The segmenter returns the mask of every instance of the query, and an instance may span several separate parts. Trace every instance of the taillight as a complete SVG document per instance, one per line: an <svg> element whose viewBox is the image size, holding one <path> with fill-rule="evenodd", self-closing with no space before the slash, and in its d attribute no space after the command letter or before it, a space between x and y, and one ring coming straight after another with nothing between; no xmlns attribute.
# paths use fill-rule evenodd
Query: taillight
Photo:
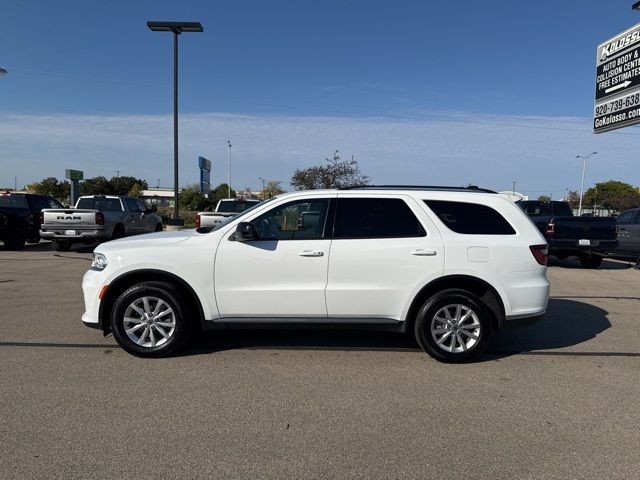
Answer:
<svg viewBox="0 0 640 480"><path fill-rule="evenodd" d="M539 264L545 266L547 265L548 251L548 245L544 244L542 245L532 245L529 247L534 257Z"/></svg>
<svg viewBox="0 0 640 480"><path fill-rule="evenodd" d="M105 223L104 214L101 212L96 212L95 215L95 223L98 225L104 225Z"/></svg>
<svg viewBox="0 0 640 480"><path fill-rule="evenodd" d="M201 216L202 215L198 214L196 216L195 226L196 228L200 228L201 224Z"/></svg>
<svg viewBox="0 0 640 480"><path fill-rule="evenodd" d="M41 210L39 217L40 217L40 223L41 225L44 224L44 214Z"/></svg>
<svg viewBox="0 0 640 480"><path fill-rule="evenodd" d="M556 235L555 234L555 225L554 220L551 220L547 225L545 235L550 236Z"/></svg>

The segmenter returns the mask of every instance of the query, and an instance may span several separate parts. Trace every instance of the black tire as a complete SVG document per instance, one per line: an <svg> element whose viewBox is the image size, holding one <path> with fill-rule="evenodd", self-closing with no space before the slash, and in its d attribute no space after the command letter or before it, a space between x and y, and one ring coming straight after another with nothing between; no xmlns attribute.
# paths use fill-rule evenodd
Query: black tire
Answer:
<svg viewBox="0 0 640 480"><path fill-rule="evenodd" d="M603 256L595 254L586 254L584 253L579 255L579 260L581 264L584 268L596 268L600 266L603 260Z"/></svg>
<svg viewBox="0 0 640 480"><path fill-rule="evenodd" d="M125 230L123 225L121 224L117 224L114 228L111 238L111 240L122 238L125 236Z"/></svg>
<svg viewBox="0 0 640 480"><path fill-rule="evenodd" d="M111 330L117 342L125 351L139 357L157 357L168 356L183 347L189 341L191 330L191 322L188 314L189 310L181 301L179 294L173 285L163 282L150 281L134 285L122 292L116 300L112 309L111 322ZM160 320L162 324L154 325L154 318L145 318L130 307L136 302L141 302L144 297L148 298L150 310L154 310L159 302L152 299L159 299L171 309L173 316L165 315ZM128 311L136 320L141 319L140 325L144 325L131 333L139 342L135 342L125 330L136 327L137 323L133 322L128 322L124 319ZM172 321L174 325L173 329L165 325ZM160 334L160 330L168 335L168 340ZM161 312L168 311L163 305ZM152 346L156 343L161 344Z"/></svg>
<svg viewBox="0 0 640 480"><path fill-rule="evenodd" d="M72 244L70 241L53 239L52 241L52 245L54 249L55 250L64 252L69 250Z"/></svg>
<svg viewBox="0 0 640 480"><path fill-rule="evenodd" d="M5 248L9 250L21 250L24 248L26 241L26 236L23 230L19 228L9 230L4 240Z"/></svg>
<svg viewBox="0 0 640 480"><path fill-rule="evenodd" d="M163 231L163 225L159 223L160 224L157 224L155 228L155 232L159 232Z"/></svg>
<svg viewBox="0 0 640 480"><path fill-rule="evenodd" d="M484 351L488 345L492 329L492 321L488 310L479 298L467 291L458 289L449 289L440 292L429 299L419 310L415 323L415 334L417 342L430 356L439 361L449 363L456 363L468 361ZM444 322L436 319L436 314L440 319L446 317L445 307L450 306L449 313L454 317L456 312L455 305L461 305L462 318L469 311L473 312L457 326L452 325L446 326ZM433 336L439 333L432 333L432 322L434 322L434 327L441 326L435 330L443 330L439 340L444 340L441 347ZM466 338L464 347L458 340ZM477 325L478 327L471 329L471 325ZM453 351L449 350L453 347Z"/></svg>

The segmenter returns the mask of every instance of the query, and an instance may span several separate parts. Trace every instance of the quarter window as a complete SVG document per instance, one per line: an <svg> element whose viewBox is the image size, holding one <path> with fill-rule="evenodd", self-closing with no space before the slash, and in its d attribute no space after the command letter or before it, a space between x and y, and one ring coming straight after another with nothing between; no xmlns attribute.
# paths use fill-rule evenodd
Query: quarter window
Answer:
<svg viewBox="0 0 640 480"><path fill-rule="evenodd" d="M333 237L337 239L360 238L386 238L419 237L426 236L426 232L421 224L404 200L397 198L340 198L338 200Z"/></svg>
<svg viewBox="0 0 640 480"><path fill-rule="evenodd" d="M301 200L290 202L274 208L251 222L255 228L260 240L299 240L318 239L322 238L329 204L328 199L314 199L310 200Z"/></svg>
<svg viewBox="0 0 640 480"><path fill-rule="evenodd" d="M484 205L470 203L446 201L424 200L427 205L448 228L457 233L464 234L499 235L512 235L516 233L513 228L502 215L492 208Z"/></svg>

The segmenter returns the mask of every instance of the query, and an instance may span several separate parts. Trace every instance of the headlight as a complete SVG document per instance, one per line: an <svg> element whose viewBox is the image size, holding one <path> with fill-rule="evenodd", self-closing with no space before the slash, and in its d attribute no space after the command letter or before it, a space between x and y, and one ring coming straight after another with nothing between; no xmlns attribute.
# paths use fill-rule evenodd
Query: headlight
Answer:
<svg viewBox="0 0 640 480"><path fill-rule="evenodd" d="M95 253L94 251L92 260L91 269L100 271L103 270L107 267L108 263L105 255L104 255L100 253Z"/></svg>

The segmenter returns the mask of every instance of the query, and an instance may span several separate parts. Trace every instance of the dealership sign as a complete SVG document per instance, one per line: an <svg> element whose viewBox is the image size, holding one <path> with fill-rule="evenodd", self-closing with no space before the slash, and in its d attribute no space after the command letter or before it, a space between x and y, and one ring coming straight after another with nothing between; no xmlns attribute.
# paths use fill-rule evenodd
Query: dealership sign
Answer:
<svg viewBox="0 0 640 480"><path fill-rule="evenodd" d="M634 124L640 123L640 23L601 44L597 48L596 71L596 85L594 115L594 134L615 129Z"/></svg>

